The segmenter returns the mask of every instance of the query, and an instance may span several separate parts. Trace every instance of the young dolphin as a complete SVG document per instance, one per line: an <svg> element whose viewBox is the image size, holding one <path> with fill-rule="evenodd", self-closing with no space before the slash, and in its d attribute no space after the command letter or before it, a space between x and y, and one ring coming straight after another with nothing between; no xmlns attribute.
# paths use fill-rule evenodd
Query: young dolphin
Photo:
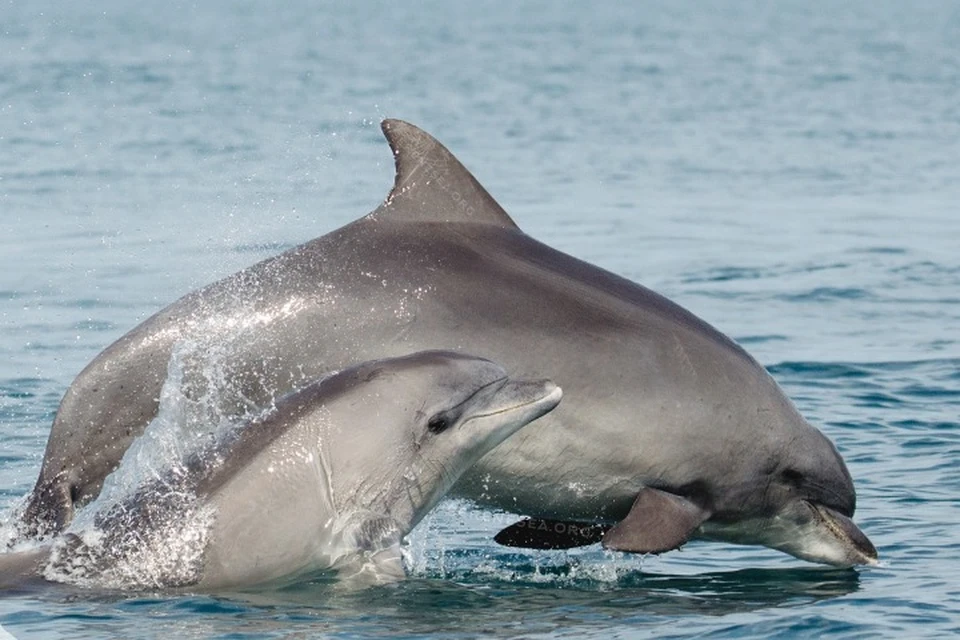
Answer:
<svg viewBox="0 0 960 640"><path fill-rule="evenodd" d="M400 120L386 120L381 124L396 159L396 183L383 204L364 218L188 295L146 320L105 350L81 372L65 394L53 425L39 479L24 514L24 532L57 531L70 521L74 508L94 498L130 443L155 414L173 343L183 339L207 339L229 352L230 379L237 380L236 401L255 404L350 363L437 347L490 357L520 375L551 378L565 390L566 401L537 427L495 449L462 478L451 494L544 520L509 528L497 540L530 546L567 546L595 541L578 522L619 525L606 540L607 547L638 552L663 552L700 537L771 546L805 559L844 566L875 563L877 552L852 521L857 498L850 474L833 444L801 416L764 368L739 346L695 315L648 289L544 245L522 232L499 204L443 145L421 130Z"/></svg>
<svg viewBox="0 0 960 640"><path fill-rule="evenodd" d="M380 581L402 577L399 542L445 494L471 464L528 423L553 409L561 399L561 389L548 380L512 381L497 363L451 352L428 351L394 359L365 362L281 398L268 412L190 457L180 473L141 488L130 498L97 515L96 535L69 533L55 540L46 551L0 557L0 571L23 576L35 571L55 580L110 587L184 587L208 591L251 586L291 579L306 572L333 569ZM179 557L170 557L172 547L183 550Z"/></svg>

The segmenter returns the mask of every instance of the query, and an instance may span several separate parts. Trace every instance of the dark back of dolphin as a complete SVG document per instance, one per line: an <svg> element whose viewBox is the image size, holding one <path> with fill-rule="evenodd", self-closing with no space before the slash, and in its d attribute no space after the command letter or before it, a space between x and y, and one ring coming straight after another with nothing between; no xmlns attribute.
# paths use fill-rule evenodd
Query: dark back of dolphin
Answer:
<svg viewBox="0 0 960 640"><path fill-rule="evenodd" d="M73 506L92 499L129 444L154 415L172 347L178 340L213 336L230 350L228 367L237 381L237 399L265 401L309 380L358 361L395 356L421 349L462 350L502 362L513 375L553 378L566 392L564 405L488 455L460 483L454 492L487 503L545 517L616 520L624 517L642 487L660 487L693 498L705 514L732 514L774 474L792 466L817 476L818 500L849 516L855 508L852 480L836 450L817 430L804 421L765 370L738 345L688 311L644 287L555 250L525 235L468 171L435 139L410 124L388 119L382 126L396 158L397 180L385 203L366 217L184 297L138 326L99 355L69 387L55 420L38 483L24 518L30 527L55 531L70 519Z"/></svg>

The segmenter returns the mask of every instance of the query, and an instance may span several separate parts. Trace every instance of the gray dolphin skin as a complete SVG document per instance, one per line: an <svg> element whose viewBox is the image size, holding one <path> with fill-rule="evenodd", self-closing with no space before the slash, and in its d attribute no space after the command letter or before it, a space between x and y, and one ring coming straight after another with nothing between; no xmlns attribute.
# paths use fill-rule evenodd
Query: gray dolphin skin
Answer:
<svg viewBox="0 0 960 640"><path fill-rule="evenodd" d="M480 358L447 352L429 351L395 359L365 362L287 395L266 413L189 456L184 467L140 488L129 498L98 513L93 544L74 532L58 538L45 550L0 557L0 576L24 577L36 573L55 580L116 588L186 587L211 591L289 581L305 573L333 569L365 584L403 578L399 544L471 464L522 427L553 409L561 399L561 390L548 380L513 381L501 366Z"/></svg>
<svg viewBox="0 0 960 640"><path fill-rule="evenodd" d="M206 338L228 353L227 372L237 387L224 395L224 411L259 403L350 363L429 349L461 350L497 361L517 376L553 379L566 393L564 405L483 458L454 488L451 494L535 518L505 529L497 538L500 543L534 547L560 547L602 541L610 549L659 553L698 538L771 546L807 560L842 566L876 563L876 550L852 521L856 497L850 474L832 442L802 418L766 370L732 340L686 310L646 288L549 247L523 233L504 210L450 152L426 132L400 120L385 120L381 125L396 160L396 181L385 202L365 217L181 298L109 346L80 373L65 395L55 419L37 485L23 514L26 534L55 532L69 522L74 508L94 498L132 440L154 416L173 345L182 340Z"/></svg>

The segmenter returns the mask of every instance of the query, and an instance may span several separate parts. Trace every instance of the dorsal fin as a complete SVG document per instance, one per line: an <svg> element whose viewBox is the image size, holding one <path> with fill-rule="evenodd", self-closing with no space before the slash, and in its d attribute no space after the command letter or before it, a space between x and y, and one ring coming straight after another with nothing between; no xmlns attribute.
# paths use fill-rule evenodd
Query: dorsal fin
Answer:
<svg viewBox="0 0 960 640"><path fill-rule="evenodd" d="M401 120L387 119L380 124L394 155L396 167L395 184L383 205L373 215L377 217L387 215L394 219L413 221L454 222L474 222L516 228L512 219L464 166L443 145L430 135L417 127Z"/></svg>

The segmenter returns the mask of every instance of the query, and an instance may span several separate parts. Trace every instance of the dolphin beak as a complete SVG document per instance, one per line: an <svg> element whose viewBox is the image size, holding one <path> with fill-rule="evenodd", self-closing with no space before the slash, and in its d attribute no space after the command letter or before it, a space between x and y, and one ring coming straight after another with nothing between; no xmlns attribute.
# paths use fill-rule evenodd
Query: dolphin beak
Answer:
<svg viewBox="0 0 960 640"><path fill-rule="evenodd" d="M476 413L467 421L495 417L507 422L518 422L515 430L552 410L562 399L562 390L550 380L516 381L505 379L490 384L478 391L470 400L475 408Z"/></svg>
<svg viewBox="0 0 960 640"><path fill-rule="evenodd" d="M874 545L849 517L829 507L810 502L808 504L819 521L819 525L833 537L835 542L842 550L842 561L829 563L839 566L870 565L878 565L878 553Z"/></svg>

